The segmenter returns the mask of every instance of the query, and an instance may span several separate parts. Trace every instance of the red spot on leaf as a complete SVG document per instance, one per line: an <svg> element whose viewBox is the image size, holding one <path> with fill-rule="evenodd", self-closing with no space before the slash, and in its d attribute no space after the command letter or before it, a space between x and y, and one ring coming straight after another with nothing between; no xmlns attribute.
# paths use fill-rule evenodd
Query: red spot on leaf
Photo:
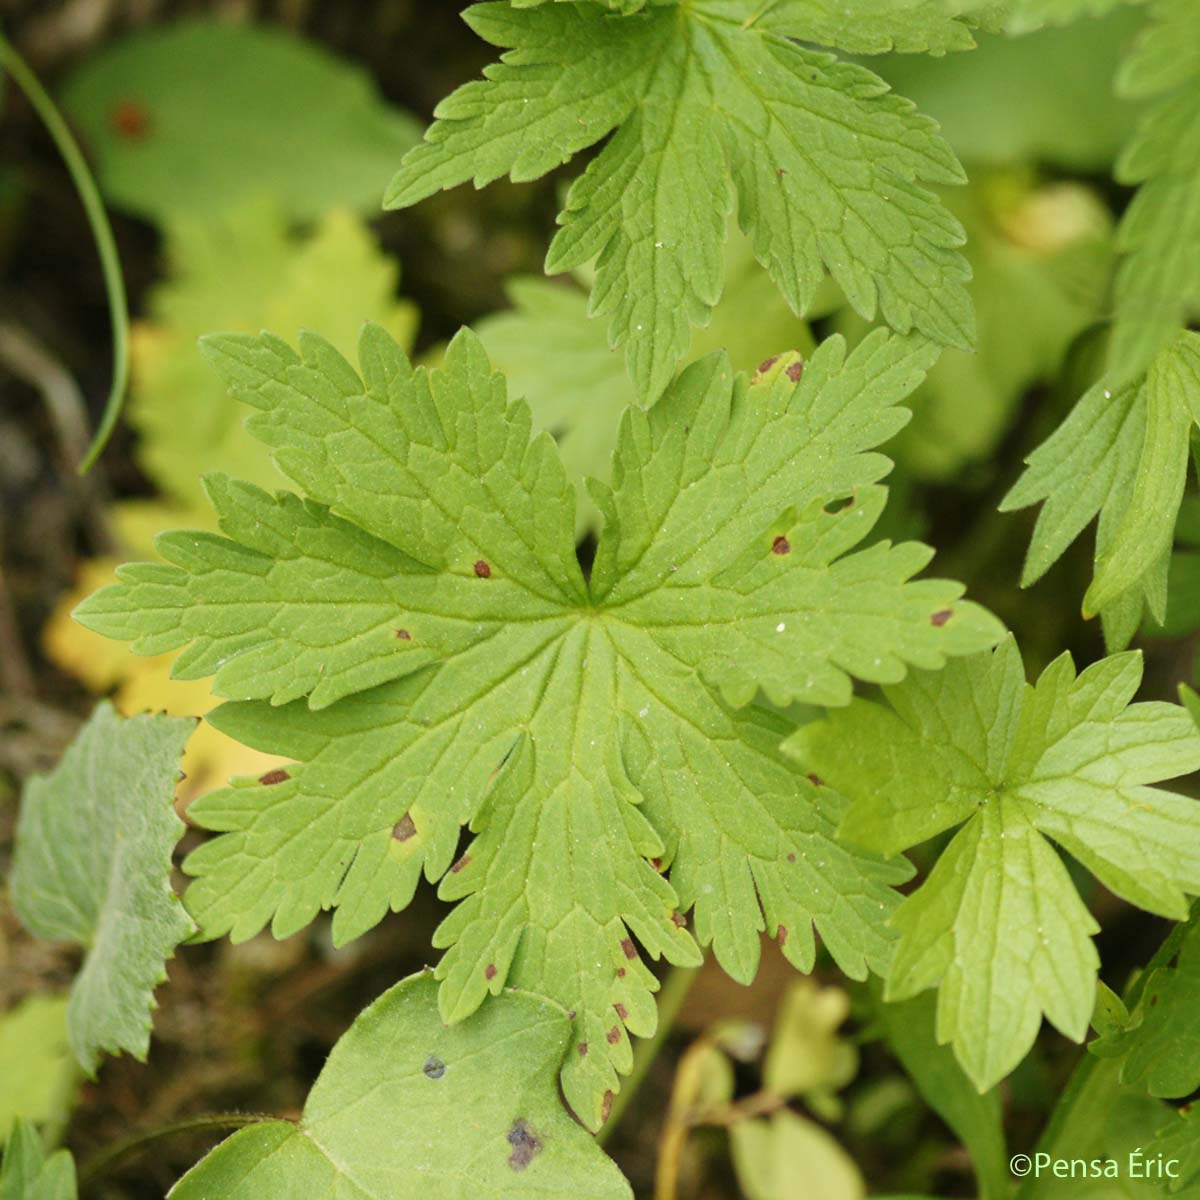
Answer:
<svg viewBox="0 0 1200 1200"><path fill-rule="evenodd" d="M762 361L758 366L756 370L756 374L763 374L769 371L779 359L780 355L774 355Z"/></svg>
<svg viewBox="0 0 1200 1200"><path fill-rule="evenodd" d="M662 858L656 857L649 860L651 865L656 872L661 872L662 868Z"/></svg>
<svg viewBox="0 0 1200 1200"><path fill-rule="evenodd" d="M410 631L407 629L402 628L395 630L395 638L405 641L411 641L412 637Z"/></svg>
<svg viewBox="0 0 1200 1200"><path fill-rule="evenodd" d="M811 784L816 787L820 787L824 786L824 781L820 776L814 773L809 773L806 777Z"/></svg>
<svg viewBox="0 0 1200 1200"><path fill-rule="evenodd" d="M626 970L623 966L617 969L616 974L618 978L624 978L626 975Z"/></svg>
<svg viewBox="0 0 1200 1200"><path fill-rule="evenodd" d="M945 609L932 614L930 618L930 623L936 627L942 627L948 622L953 615L952 609Z"/></svg>
<svg viewBox="0 0 1200 1200"><path fill-rule="evenodd" d="M586 1057L589 1051L589 1048L587 1042L580 1042L577 1047L578 1053L580 1057Z"/></svg>
<svg viewBox="0 0 1200 1200"><path fill-rule="evenodd" d="M485 978L489 981L493 980L497 973L497 967L493 964L490 963L485 966L484 972Z"/></svg>
<svg viewBox="0 0 1200 1200"><path fill-rule="evenodd" d="M614 1006L616 1012L620 1019L624 1022L627 1020L628 1014L626 1007L621 1003L617 1002Z"/></svg>
<svg viewBox="0 0 1200 1200"><path fill-rule="evenodd" d="M392 835L393 839L402 842L409 840L416 835L417 831L415 824L410 815L406 814L393 826Z"/></svg>
<svg viewBox="0 0 1200 1200"><path fill-rule="evenodd" d="M796 859L796 854L793 852L789 852L787 856L787 861L795 863Z"/></svg>
<svg viewBox="0 0 1200 1200"><path fill-rule="evenodd" d="M781 947L785 946L788 938L788 930L786 926L780 925L777 930L776 939L779 946Z"/></svg>
<svg viewBox="0 0 1200 1200"><path fill-rule="evenodd" d="M472 859L471 853L465 853L450 868L451 873L458 873L468 865Z"/></svg>
<svg viewBox="0 0 1200 1200"><path fill-rule="evenodd" d="M484 560L480 559L474 563L473 568L475 575L480 578L489 578L491 575L491 566Z"/></svg>
<svg viewBox="0 0 1200 1200"><path fill-rule="evenodd" d="M132 141L143 140L150 131L150 115L145 106L137 100L126 99L117 103L111 112L110 121L114 132L121 138Z"/></svg>
<svg viewBox="0 0 1200 1200"><path fill-rule="evenodd" d="M606 1038L609 1044L614 1045L618 1043L621 1039L620 1027L615 1025L607 1031Z"/></svg>
<svg viewBox="0 0 1200 1200"><path fill-rule="evenodd" d="M632 960L638 958L638 953L634 944L631 938L627 937L621 941L621 948L626 958Z"/></svg>
<svg viewBox="0 0 1200 1200"><path fill-rule="evenodd" d="M797 383L801 380L804 369L804 364L802 360L797 359L786 368L786 373L788 377L793 383Z"/></svg>
<svg viewBox="0 0 1200 1200"><path fill-rule="evenodd" d="M259 783L268 786L275 785L286 781L291 778L290 774L284 768L276 768L265 773L259 777Z"/></svg>
<svg viewBox="0 0 1200 1200"><path fill-rule="evenodd" d="M786 536L780 535L775 537L772 543L772 553L779 555L787 555L791 549L790 543Z"/></svg>

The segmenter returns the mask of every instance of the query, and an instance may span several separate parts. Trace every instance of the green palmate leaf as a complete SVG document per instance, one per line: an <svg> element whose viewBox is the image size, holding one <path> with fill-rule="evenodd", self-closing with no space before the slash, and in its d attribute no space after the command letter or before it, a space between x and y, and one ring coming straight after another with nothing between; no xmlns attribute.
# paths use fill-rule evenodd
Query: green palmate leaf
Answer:
<svg viewBox="0 0 1200 1200"><path fill-rule="evenodd" d="M855 1162L833 1136L823 1127L785 1108L766 1118L737 1120L730 1128L731 1153L742 1193L748 1200L800 1200L808 1196L820 1196L824 1200L865 1200L866 1190Z"/></svg>
<svg viewBox="0 0 1200 1200"><path fill-rule="evenodd" d="M435 980L427 973L396 984L364 1011L335 1046L296 1123L272 1121L245 1128L221 1144L172 1188L170 1200L286 1200L303 1195L365 1200L500 1200L522 1196L576 1196L584 1200L623 1200L633 1195L619 1171L562 1106L555 1078L572 1029L568 1014L551 1001L509 990L465 1023L447 1028L438 1012Z"/></svg>
<svg viewBox="0 0 1200 1200"><path fill-rule="evenodd" d="M633 943L684 964L699 958L680 912L695 907L696 934L737 979L753 977L765 926L801 969L813 964L813 923L849 974L887 969L892 940L882 921L907 865L848 852L832 837L844 801L791 766L777 750L788 722L749 703L759 687L775 702L847 703L851 676L885 682L997 641L1000 626L949 582L911 579L930 558L924 546L881 543L853 553L881 513L888 460L871 450L906 420L899 405L936 354L927 343L875 333L848 357L840 338L825 343L806 366L786 357L751 385L717 355L688 368L654 409L625 414L610 488L591 487L606 523L588 581L575 555L574 491L548 434L531 441L528 407L508 401L475 336L464 332L449 345L443 370L417 370L379 329L367 327L360 349L362 379L322 340L306 337L299 356L273 336L214 338L207 351L239 396L258 410L248 424L310 500L216 480L209 484L226 536L179 533L159 542L168 564L134 566L77 610L84 624L153 653L188 645L176 667L182 675L216 674L221 693L248 701L219 708L212 721L241 741L302 762L195 802L189 815L223 835L189 857L189 906L208 934L248 938L268 920L282 937L334 906L334 938L344 942L408 903L422 871L459 905L438 930L442 1013L460 1020L509 980L576 1011L578 1049L569 1056L563 1081L574 1109L593 1127L631 1052L626 1034L653 1030L652 978ZM463 824L479 835L449 873Z"/></svg>
<svg viewBox="0 0 1200 1200"><path fill-rule="evenodd" d="M277 196L292 219L313 219L339 204L372 209L378 202L379 181L390 166L418 140L418 128L410 115L386 105L365 73L279 28L243 26L200 20L132 33L89 59L70 77L62 96L63 107L78 124L94 156L101 188L112 204L158 221L188 213L212 217L261 195Z"/></svg>
<svg viewBox="0 0 1200 1200"><path fill-rule="evenodd" d="M1001 503L1002 512L1043 501L1023 573L1023 585L1035 582L1099 512L1096 540L1096 573L1083 602L1085 614L1102 613L1109 646L1126 645L1138 626L1144 601L1158 622L1165 616L1167 571L1175 522L1186 481L1191 427L1200 417L1200 334L1181 333L1158 353L1147 374L1121 387L1103 380L1086 393L1056 432L1027 459L1027 470Z"/></svg>
<svg viewBox="0 0 1200 1200"><path fill-rule="evenodd" d="M37 936L81 944L88 952L70 993L67 1018L69 1040L78 1060L89 1074L94 1073L101 1053L127 1051L142 1059L148 1050L154 987L165 978L164 961L195 928L170 888L171 854L184 829L172 803L183 747L195 724L191 719L143 716L123 721L106 702L100 705L50 776L32 779L24 793L19 817L12 880L13 903L24 924Z"/></svg>
<svg viewBox="0 0 1200 1200"><path fill-rule="evenodd" d="M0 1200L76 1200L77 1192L74 1162L67 1150L59 1150L48 1156L34 1127L26 1121L18 1119L6 1144L0 1164Z"/></svg>
<svg viewBox="0 0 1200 1200"><path fill-rule="evenodd" d="M537 278L518 278L508 285L514 310L487 317L476 329L491 359L507 378L511 392L529 402L536 425L554 433L568 475L579 484L588 476L607 482L623 411L637 401L637 394L619 356L612 352L602 327L588 319L586 293L571 284ZM707 327L696 331L687 353L693 359L724 348L736 370L748 370L786 348L809 353L814 345L809 327L791 312L768 277L758 268L746 239L735 233L726 246L724 291ZM600 513L584 493L576 507L581 528L596 527Z"/></svg>
<svg viewBox="0 0 1200 1200"><path fill-rule="evenodd" d="M1145 370L1157 351L1200 309L1200 7L1191 0L1156 0L1151 9L1153 21L1121 68L1119 90L1130 99L1150 99L1150 105L1116 165L1120 182L1141 185L1120 226L1120 244L1126 255L1116 283L1117 318L1110 353L1111 372L1122 382Z"/></svg>
<svg viewBox="0 0 1200 1200"><path fill-rule="evenodd" d="M1097 960L1090 937L1098 928L1074 889L1051 838L1120 896L1152 912L1175 918L1187 915L1186 895L1200 893L1200 806L1191 799L1145 785L1189 773L1200 765L1200 736L1183 708L1158 702L1128 705L1141 679L1140 655L1129 653L1102 660L1077 676L1068 654L1054 661L1034 686L1026 683L1019 653L1011 639L994 652L951 663L941 674L915 673L901 684L885 688L888 705L862 700L798 732L788 746L806 768L816 770L852 800L841 830L848 840L890 855L962 824L923 886L907 899L893 919L902 936L888 984L888 998L903 999L938 984L938 1041L949 1042L981 1091L1006 1075L1032 1045L1043 1013L1066 1035L1081 1040L1093 1009Z"/></svg>
<svg viewBox="0 0 1200 1200"><path fill-rule="evenodd" d="M736 191L738 218L757 254L796 313L807 310L827 266L855 308L870 319L877 311L902 333L915 329L940 342L966 348L974 337L959 225L921 182L962 182L961 168L933 125L867 70L797 44L793 37L863 52L910 44L907 35L922 27L912 10L896 16L893 6L870 5L849 20L840 5L792 2L764 6L756 0L698 0L615 19L596 3L555 3L518 11L503 3L476 4L466 16L481 37L508 50L501 62L441 102L424 144L409 153L387 191L386 205L399 208L472 178L478 187L506 174L519 181L536 178L613 132L605 147L571 188L545 267L559 273L598 259L590 311L608 317L610 342L624 345L639 395L652 400L665 387L688 344L691 325L705 323L722 290L721 247ZM970 43L964 28L947 17L928 18L943 36L934 46Z"/></svg>
<svg viewBox="0 0 1200 1200"><path fill-rule="evenodd" d="M959 1137L970 1154L977 1178L980 1200L1001 1200L1011 1193L1011 1179L1005 1147L1002 1104L996 1089L982 1094L971 1084L951 1051L936 1040L936 1003L929 993L916 996L902 1002L882 1003L881 988L872 988L876 1013L888 1042L923 1098Z"/></svg>

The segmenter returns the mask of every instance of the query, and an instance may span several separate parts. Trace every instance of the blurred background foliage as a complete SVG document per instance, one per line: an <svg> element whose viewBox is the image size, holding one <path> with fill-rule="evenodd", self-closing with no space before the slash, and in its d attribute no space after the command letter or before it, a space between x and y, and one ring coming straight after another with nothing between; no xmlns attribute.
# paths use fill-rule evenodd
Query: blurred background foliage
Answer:
<svg viewBox="0 0 1200 1200"><path fill-rule="evenodd" d="M91 476L73 471L105 397L110 369L104 289L87 225L53 146L16 89L0 92L0 492L0 869L6 865L21 778L52 763L97 695L110 694L124 711L202 712L213 703L206 684L171 681L166 659L138 659L70 622L72 604L108 579L117 560L151 555L157 531L212 525L199 477L218 470L271 487L281 482L194 346L205 331L315 328L350 355L363 320L377 321L427 360L463 322L477 326L493 359L559 442L572 473L605 476L619 416L634 392L576 278L545 279L540 264L561 180L451 191L406 213L380 214L381 188L439 99L491 58L458 18L461 5L424 0L213 2L170 0L8 0L2 25L60 102L87 151L114 221L134 317L132 381L123 427ZM1091 555L1081 542L1030 592L1016 587L1034 513L1001 516L995 509L1026 455L1061 420L1100 353L1114 263L1113 229L1129 195L1111 183L1113 161L1137 111L1111 97L1114 67L1143 18L1133 9L942 59L888 57L870 64L944 125L972 180L946 196L968 231L980 335L975 355L947 351L915 398L915 418L890 447L897 464L883 536L917 534L938 547L937 570L962 579L1017 632L1033 672L1065 646L1084 664L1101 654L1100 633L1077 614ZM1051 1033L999 1092L979 1098L933 1039L929 997L884 1009L870 988L845 985L829 967L802 981L771 950L748 990L705 967L687 992L663 1001L678 1012L607 1145L640 1195L841 1200L896 1193L999 1197L1008 1187L1001 1118L1015 1147L1030 1146L1079 1051ZM196 1113L239 1108L295 1115L331 1044L370 998L426 961L438 902L424 889L409 910L336 953L321 922L288 941L190 947L171 963L149 1064L110 1060L94 1083L79 1080L64 1048L62 994L74 957L23 934L0 894L0 1141L18 1109L86 1161L100 1146ZM865 328L829 286L805 322L795 319L737 236L727 252L725 297L691 355L725 346L740 369L838 330L855 339ZM1166 626L1144 630L1150 693L1165 697L1193 674L1200 595L1200 498L1189 497L1180 523ZM1082 876L1077 880L1105 926L1101 951L1115 989L1162 935L1159 921L1126 908ZM206 1145L182 1135L112 1170L90 1195L158 1197ZM268 761L201 724L189 747L179 806L233 774L260 772ZM1154 1123L1109 1080L1089 1139ZM587 555L598 515L580 495L579 535Z"/></svg>

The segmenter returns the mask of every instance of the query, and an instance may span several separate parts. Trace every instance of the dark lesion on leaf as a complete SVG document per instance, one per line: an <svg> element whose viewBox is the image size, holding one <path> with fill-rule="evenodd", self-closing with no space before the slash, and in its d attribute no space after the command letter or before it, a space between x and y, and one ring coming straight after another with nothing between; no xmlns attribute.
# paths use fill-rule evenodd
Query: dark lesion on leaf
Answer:
<svg viewBox="0 0 1200 1200"><path fill-rule="evenodd" d="M392 838L397 841L404 842L416 835L417 829L415 823L409 814L405 814L393 827L392 834Z"/></svg>
<svg viewBox="0 0 1200 1200"><path fill-rule="evenodd" d="M450 869L450 873L458 873L464 869L472 860L472 856L469 852L463 854L459 859L454 862Z"/></svg>
<svg viewBox="0 0 1200 1200"><path fill-rule="evenodd" d="M610 1116L613 1104L614 1094L612 1090L608 1089L604 1094L601 1110L601 1123L606 1122Z"/></svg>
<svg viewBox="0 0 1200 1200"><path fill-rule="evenodd" d="M489 982L495 978L497 974L497 969L495 964L490 963L485 966L484 972L485 978Z"/></svg>
<svg viewBox="0 0 1200 1200"><path fill-rule="evenodd" d="M626 958L632 960L638 958L638 952L631 938L626 936L621 943L621 948L623 953Z"/></svg>
<svg viewBox="0 0 1200 1200"><path fill-rule="evenodd" d="M936 627L942 627L950 620L953 615L952 609L943 609L932 614L930 618L930 623Z"/></svg>
<svg viewBox="0 0 1200 1200"><path fill-rule="evenodd" d="M395 637L400 640L405 641L411 641L412 637L411 632L406 628L399 628L395 630Z"/></svg>
<svg viewBox="0 0 1200 1200"><path fill-rule="evenodd" d="M610 1045L615 1045L621 1041L621 1032L619 1026L615 1025L606 1032L606 1039Z"/></svg>
<svg viewBox="0 0 1200 1200"><path fill-rule="evenodd" d="M446 1068L444 1063L441 1059L434 1055L430 1055L423 1064L422 1069L423 1074L428 1078L432 1080L439 1080L444 1076Z"/></svg>
<svg viewBox="0 0 1200 1200"><path fill-rule="evenodd" d="M517 1118L506 1135L506 1140L511 1148L507 1164L515 1171L523 1171L543 1148L541 1140L529 1124L524 1118Z"/></svg>
<svg viewBox="0 0 1200 1200"><path fill-rule="evenodd" d="M258 782L263 785L270 786L279 784L288 781L291 777L288 771L282 768L276 768L266 772L259 777Z"/></svg>
<svg viewBox="0 0 1200 1200"><path fill-rule="evenodd" d="M776 939L777 943L781 948L786 945L788 938L788 928L782 924L777 927Z"/></svg>
<svg viewBox="0 0 1200 1200"><path fill-rule="evenodd" d="M787 537L783 535L778 535L772 540L771 550L773 554L781 556L789 554L791 549L790 543Z"/></svg>
<svg viewBox="0 0 1200 1200"><path fill-rule="evenodd" d="M788 365L785 372L789 379L794 383L799 383L803 375L804 369L804 362L800 358Z"/></svg>
<svg viewBox="0 0 1200 1200"><path fill-rule="evenodd" d="M492 571L489 563L485 560L479 559L473 565L474 574L478 577L483 579L490 578Z"/></svg>

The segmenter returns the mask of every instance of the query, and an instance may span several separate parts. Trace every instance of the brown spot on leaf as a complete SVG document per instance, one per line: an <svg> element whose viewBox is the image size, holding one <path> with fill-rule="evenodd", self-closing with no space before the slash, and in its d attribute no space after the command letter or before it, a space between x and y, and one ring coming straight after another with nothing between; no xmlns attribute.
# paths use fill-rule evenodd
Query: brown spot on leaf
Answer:
<svg viewBox="0 0 1200 1200"><path fill-rule="evenodd" d="M468 865L472 861L472 856L469 852L464 854L450 868L450 873L458 873Z"/></svg>
<svg viewBox="0 0 1200 1200"><path fill-rule="evenodd" d="M656 872L661 872L662 868L662 860L660 857L656 857L649 860L651 865Z"/></svg>
<svg viewBox="0 0 1200 1200"><path fill-rule="evenodd" d="M618 978L624 978L626 975L626 970L623 966L617 969L616 974Z"/></svg>
<svg viewBox="0 0 1200 1200"><path fill-rule="evenodd" d="M568 1016L570 1020L574 1020L576 1016L576 1010L568 1010Z"/></svg>
<svg viewBox="0 0 1200 1200"><path fill-rule="evenodd" d="M392 834L392 839L402 842L409 840L418 833L414 822L409 814L405 814L393 827Z"/></svg>
<svg viewBox="0 0 1200 1200"><path fill-rule="evenodd" d="M788 377L793 383L797 383L801 380L804 369L804 364L802 360L798 359L786 367L786 373Z"/></svg>
<svg viewBox="0 0 1200 1200"><path fill-rule="evenodd" d="M796 854L793 852L789 852L787 856L787 861L795 863L796 859Z"/></svg>
<svg viewBox="0 0 1200 1200"><path fill-rule="evenodd" d="M607 1031L606 1038L609 1044L614 1045L618 1043L621 1039L620 1027L615 1025Z"/></svg>
<svg viewBox="0 0 1200 1200"><path fill-rule="evenodd" d="M475 575L480 578L489 578L491 575L491 566L484 560L480 559L474 563L473 568Z"/></svg>
<svg viewBox="0 0 1200 1200"><path fill-rule="evenodd" d="M820 787L824 786L824 781L820 776L814 773L808 773L806 777L811 784L815 787Z"/></svg>
<svg viewBox="0 0 1200 1200"><path fill-rule="evenodd" d="M780 925L777 930L776 939L779 946L781 947L785 946L788 938L788 930L786 926Z"/></svg>
<svg viewBox="0 0 1200 1200"><path fill-rule="evenodd" d="M756 370L756 374L764 374L770 370L779 359L780 355L774 355L762 361L758 366Z"/></svg>
<svg viewBox="0 0 1200 1200"><path fill-rule="evenodd" d="M541 1142L529 1125L522 1117L515 1121L505 1138L513 1149L508 1158L508 1164L514 1171L523 1171L542 1148Z"/></svg>
<svg viewBox="0 0 1200 1200"><path fill-rule="evenodd" d="M137 100L127 99L118 102L112 111L110 119L113 130L120 137L127 140L136 141L145 138L150 130L150 115L145 106Z"/></svg>
<svg viewBox="0 0 1200 1200"><path fill-rule="evenodd" d="M953 614L952 610L948 609L944 609L932 614L930 618L930 623L936 627L942 627L949 621Z"/></svg>
<svg viewBox="0 0 1200 1200"><path fill-rule="evenodd" d="M578 1053L580 1057L586 1057L589 1051L588 1042L580 1042L577 1047Z"/></svg>
<svg viewBox="0 0 1200 1200"><path fill-rule="evenodd" d="M631 938L627 937L621 941L621 948L626 958L632 960L638 958L638 953L634 944Z"/></svg>
<svg viewBox="0 0 1200 1200"><path fill-rule="evenodd" d="M1153 1008L1157 1005L1159 998L1157 994L1152 994L1149 999L1149 1007Z"/></svg>
<svg viewBox="0 0 1200 1200"><path fill-rule="evenodd" d="M613 1091L610 1089L605 1091L602 1103L601 1114L601 1123L606 1122L611 1113L613 1102Z"/></svg>
<svg viewBox="0 0 1200 1200"><path fill-rule="evenodd" d="M627 1020L628 1014L627 1008L623 1004L618 1002L614 1006L616 1012L620 1019L624 1022Z"/></svg>
<svg viewBox="0 0 1200 1200"><path fill-rule="evenodd" d="M672 923L678 928L682 928L686 926L687 922L686 918L680 912L672 912L671 917Z"/></svg>
<svg viewBox="0 0 1200 1200"><path fill-rule="evenodd" d="M272 786L286 781L291 778L290 774L284 768L276 768L265 773L259 777L259 783L263 785Z"/></svg>
<svg viewBox="0 0 1200 1200"><path fill-rule="evenodd" d="M395 629L395 637L400 640L407 641L412 641L412 636L409 630L404 628Z"/></svg>
<svg viewBox="0 0 1200 1200"><path fill-rule="evenodd" d="M490 963L485 966L484 972L485 978L489 981L493 980L497 973L497 967L493 964Z"/></svg>
<svg viewBox="0 0 1200 1200"><path fill-rule="evenodd" d="M780 535L774 538L771 549L773 554L780 555L787 555L791 549L790 543L786 536Z"/></svg>
<svg viewBox="0 0 1200 1200"><path fill-rule="evenodd" d="M432 1080L437 1080L442 1078L445 1073L445 1066L444 1062L435 1056L431 1055L425 1061L422 1067L422 1071L426 1077Z"/></svg>

